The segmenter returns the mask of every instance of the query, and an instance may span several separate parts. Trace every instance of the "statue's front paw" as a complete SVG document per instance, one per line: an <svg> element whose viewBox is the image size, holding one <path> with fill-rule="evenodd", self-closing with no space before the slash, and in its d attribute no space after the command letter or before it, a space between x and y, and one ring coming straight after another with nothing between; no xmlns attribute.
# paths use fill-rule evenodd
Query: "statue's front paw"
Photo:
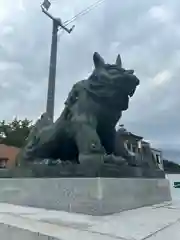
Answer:
<svg viewBox="0 0 180 240"><path fill-rule="evenodd" d="M127 165L127 161L123 158L120 156L110 155L106 155L104 158L104 163L107 163L121 165Z"/></svg>

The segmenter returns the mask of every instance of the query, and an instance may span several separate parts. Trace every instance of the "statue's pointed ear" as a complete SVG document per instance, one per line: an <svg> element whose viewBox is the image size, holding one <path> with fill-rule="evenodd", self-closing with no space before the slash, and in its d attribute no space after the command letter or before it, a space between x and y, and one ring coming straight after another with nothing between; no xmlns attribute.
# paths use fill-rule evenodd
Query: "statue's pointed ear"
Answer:
<svg viewBox="0 0 180 240"><path fill-rule="evenodd" d="M122 63L121 58L119 53L116 60L116 65L121 68L122 68Z"/></svg>
<svg viewBox="0 0 180 240"><path fill-rule="evenodd" d="M95 52L93 56L93 59L95 67L96 68L104 67L105 63L103 58L101 57L99 53Z"/></svg>

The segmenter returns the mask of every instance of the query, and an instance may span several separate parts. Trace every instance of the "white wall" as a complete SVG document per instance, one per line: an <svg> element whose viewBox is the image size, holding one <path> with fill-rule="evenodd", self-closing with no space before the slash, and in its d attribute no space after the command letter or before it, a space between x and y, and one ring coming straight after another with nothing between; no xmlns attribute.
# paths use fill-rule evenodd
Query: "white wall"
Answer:
<svg viewBox="0 0 180 240"><path fill-rule="evenodd" d="M180 188L174 188L173 186L175 181L179 181L180 183L180 174L167 174L166 177L167 178L169 179L171 192L172 199L176 201L176 200L180 200Z"/></svg>

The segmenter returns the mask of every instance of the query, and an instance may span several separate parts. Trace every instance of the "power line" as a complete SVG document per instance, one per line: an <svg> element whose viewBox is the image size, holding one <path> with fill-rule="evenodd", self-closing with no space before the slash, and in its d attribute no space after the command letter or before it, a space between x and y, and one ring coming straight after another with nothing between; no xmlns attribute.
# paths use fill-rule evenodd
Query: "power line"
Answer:
<svg viewBox="0 0 180 240"><path fill-rule="evenodd" d="M88 7L77 14L71 19L64 22L63 25L66 26L68 25L77 19L77 18L82 16L88 13L98 6L98 5L102 4L105 0L99 0L97 1L93 4ZM64 30L62 28L61 31L58 35L58 41L59 41L61 36L64 34Z"/></svg>
<svg viewBox="0 0 180 240"><path fill-rule="evenodd" d="M64 22L65 27L66 26L74 21L78 18L88 13L98 6L98 5L102 4L105 0L99 0L97 1L93 4L88 7L77 14L71 19Z"/></svg>

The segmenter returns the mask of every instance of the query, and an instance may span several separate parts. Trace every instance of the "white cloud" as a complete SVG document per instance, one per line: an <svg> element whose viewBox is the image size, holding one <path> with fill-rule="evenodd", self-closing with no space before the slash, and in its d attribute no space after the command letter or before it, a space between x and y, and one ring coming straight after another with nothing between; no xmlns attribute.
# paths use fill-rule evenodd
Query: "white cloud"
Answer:
<svg viewBox="0 0 180 240"><path fill-rule="evenodd" d="M156 75L152 80L152 82L155 87L161 85L165 84L172 79L172 75L170 71L166 70L165 70L161 72Z"/></svg>
<svg viewBox="0 0 180 240"><path fill-rule="evenodd" d="M14 31L13 27L9 25L2 27L2 30L0 34L3 36L4 35L8 35L13 33Z"/></svg>
<svg viewBox="0 0 180 240"><path fill-rule="evenodd" d="M22 67L19 63L13 62L5 62L1 61L0 64L0 72L5 71L17 70L21 70L22 68Z"/></svg>
<svg viewBox="0 0 180 240"><path fill-rule="evenodd" d="M1 0L0 3L0 23L2 23L7 20L14 16L17 12L17 11L21 9L22 5L22 1L5 0Z"/></svg>
<svg viewBox="0 0 180 240"><path fill-rule="evenodd" d="M158 6L153 6L149 11L149 15L150 13L151 17L160 22L165 23L166 23L172 20L173 19L173 15L172 13L166 6L162 5L156 5Z"/></svg>
<svg viewBox="0 0 180 240"><path fill-rule="evenodd" d="M24 0L17 0L18 5L18 9L21 11L25 11L26 10L24 4Z"/></svg>
<svg viewBox="0 0 180 240"><path fill-rule="evenodd" d="M5 19L9 17L10 13L9 7L10 7L8 2L4 0L5 1L1 1L0 6L0 23L5 20Z"/></svg>

